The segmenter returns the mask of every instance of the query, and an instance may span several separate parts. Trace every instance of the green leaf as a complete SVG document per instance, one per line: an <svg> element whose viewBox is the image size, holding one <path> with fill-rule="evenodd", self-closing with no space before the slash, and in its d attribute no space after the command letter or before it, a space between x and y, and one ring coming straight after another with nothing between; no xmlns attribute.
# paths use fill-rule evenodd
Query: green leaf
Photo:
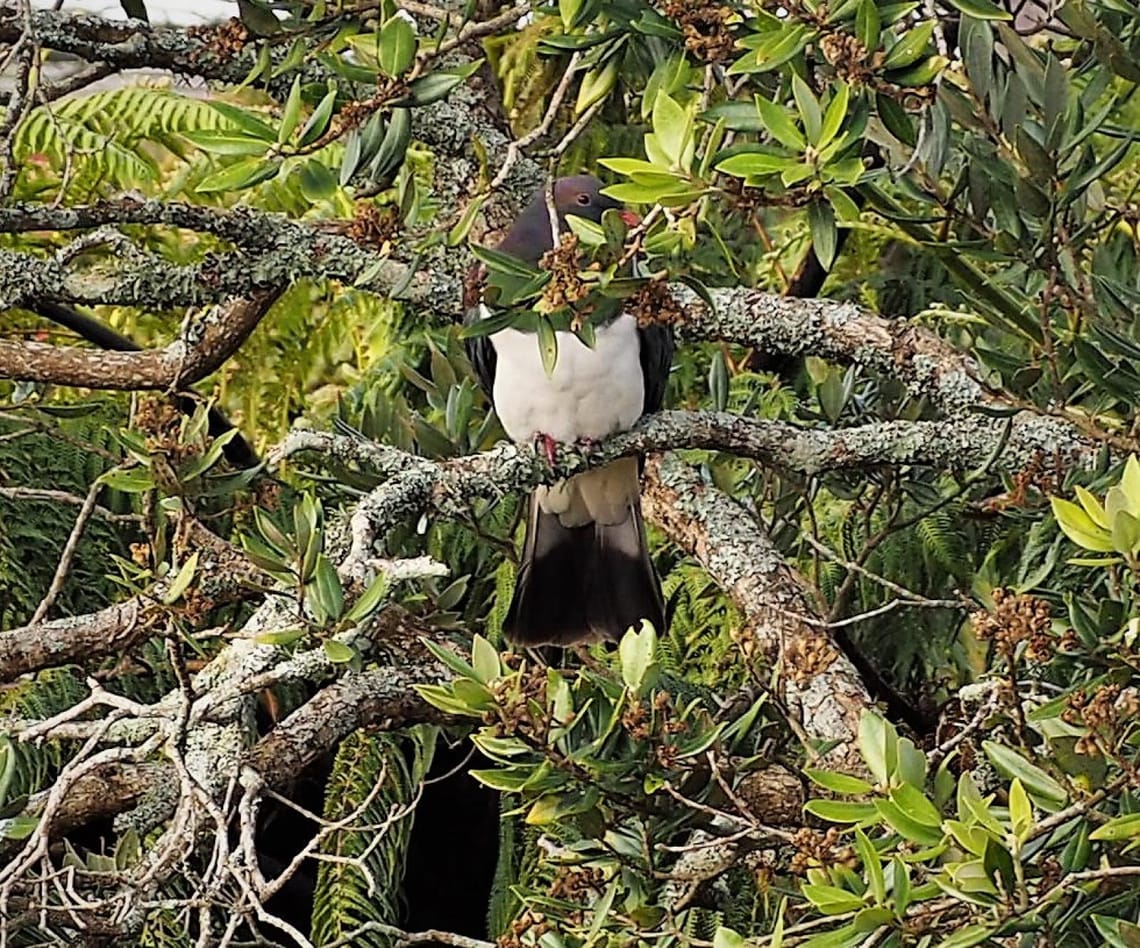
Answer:
<svg viewBox="0 0 1140 948"><path fill-rule="evenodd" d="M864 711L860 719L858 739L859 749L872 775L880 786L886 787L897 763L897 733L892 725L882 717L870 711Z"/></svg>
<svg viewBox="0 0 1140 948"><path fill-rule="evenodd" d="M298 179L302 193L307 200L313 203L329 199L335 194L338 186L336 180L328 168L320 160L312 159L303 163L298 172Z"/></svg>
<svg viewBox="0 0 1140 948"><path fill-rule="evenodd" d="M935 829L940 829L942 821L941 814L919 789L909 784L904 784L890 790L890 800L897 805L906 816L923 825Z"/></svg>
<svg viewBox="0 0 1140 948"><path fill-rule="evenodd" d="M878 799L874 804L876 811L892 828L906 839L924 846L935 846L943 840L941 831L915 818L911 812L906 811L892 800Z"/></svg>
<svg viewBox="0 0 1140 948"><path fill-rule="evenodd" d="M1024 840L1034 825L1032 807L1028 795L1019 779L1013 778L1009 793L1009 809L1012 827L1015 836Z"/></svg>
<svg viewBox="0 0 1140 948"><path fill-rule="evenodd" d="M870 840L860 828L855 829L855 847L860 859L867 874L868 884L875 903L880 904L884 903L886 898L886 887L885 876L879 854Z"/></svg>
<svg viewBox="0 0 1140 948"><path fill-rule="evenodd" d="M822 121L817 147L821 149L827 146L838 133L847 114L850 95L849 86L844 83L837 83L837 88L828 105Z"/></svg>
<svg viewBox="0 0 1140 948"><path fill-rule="evenodd" d="M481 635L476 634L473 639L472 658L472 664L477 680L485 684L501 675L501 665L499 653L491 643Z"/></svg>
<svg viewBox="0 0 1140 948"><path fill-rule="evenodd" d="M857 803L845 801L814 799L804 805L805 812L824 820L837 823L861 823L875 818L877 813L873 803Z"/></svg>
<svg viewBox="0 0 1140 948"><path fill-rule="evenodd" d="M107 471L99 477L100 481L108 487L126 493L141 493L153 489L155 485L152 472L149 467L141 466L124 470L118 468Z"/></svg>
<svg viewBox="0 0 1140 948"><path fill-rule="evenodd" d="M1135 515L1140 514L1140 461L1133 453L1126 461L1119 486L1124 495L1126 503L1126 509Z"/></svg>
<svg viewBox="0 0 1140 948"><path fill-rule="evenodd" d="M657 633L651 624L643 621L641 630L631 628L624 633L619 645L622 679L626 686L636 695L644 694L653 684L656 677L655 668L655 661L657 645Z"/></svg>
<svg viewBox="0 0 1140 948"><path fill-rule="evenodd" d="M214 100L209 102L210 107L234 124L246 135L270 143L275 142L277 132L273 127L252 113L228 103Z"/></svg>
<svg viewBox="0 0 1140 948"><path fill-rule="evenodd" d="M931 38L936 24L935 20L927 20L912 28L896 43L889 50L883 63L883 67L888 70L900 69L912 65L924 56L930 45Z"/></svg>
<svg viewBox="0 0 1140 948"><path fill-rule="evenodd" d="M452 247L460 245L467 237L479 214L486 202L487 197L479 197L468 202L460 219L448 233L447 244Z"/></svg>
<svg viewBox="0 0 1140 948"><path fill-rule="evenodd" d="M199 458L188 465L180 472L180 481L186 483L202 475L212 468L221 460L225 447L239 435L237 428L232 428L213 440L209 447Z"/></svg>
<svg viewBox="0 0 1140 948"><path fill-rule="evenodd" d="M237 135L230 131L188 130L181 133L189 140L207 153L234 156L258 156L266 153L271 144L261 139Z"/></svg>
<svg viewBox="0 0 1140 948"><path fill-rule="evenodd" d="M786 157L757 152L743 152L732 156L720 162L717 166L717 170L735 177L744 178L760 178L782 172L794 164L795 159Z"/></svg>
<svg viewBox="0 0 1140 948"><path fill-rule="evenodd" d="M858 222L861 217L860 209L854 200L842 189L834 186L827 186L824 190L824 194L830 203L835 215L838 220L848 224Z"/></svg>
<svg viewBox="0 0 1140 948"><path fill-rule="evenodd" d="M593 105L606 97L613 89L619 77L620 63L620 55L609 56L602 64L587 71L581 80L574 110L575 117L579 116Z"/></svg>
<svg viewBox="0 0 1140 948"><path fill-rule="evenodd" d="M1100 501L1082 486L1077 485L1074 489L1082 507L1096 526L1105 529L1111 529L1111 524Z"/></svg>
<svg viewBox="0 0 1140 948"><path fill-rule="evenodd" d="M184 562L174 580L167 591L162 600L165 605L171 605L178 601L189 587L197 569L199 553L195 550Z"/></svg>
<svg viewBox="0 0 1140 948"><path fill-rule="evenodd" d="M856 18L856 37L868 52L872 53L878 49L880 38L881 24L877 6L874 0L860 0Z"/></svg>
<svg viewBox="0 0 1140 948"><path fill-rule="evenodd" d="M455 88L476 72L484 62L480 59L460 67L437 71L420 77L409 84L409 95L390 104L394 107L422 107L443 99Z"/></svg>
<svg viewBox="0 0 1140 948"><path fill-rule="evenodd" d="M544 371L548 378L552 376L556 366L558 354L558 345L557 336L549 317L544 314L540 314L537 323L537 330L536 335L540 356Z"/></svg>
<svg viewBox="0 0 1140 948"><path fill-rule="evenodd" d="M824 271L831 269L837 248L838 236L834 213L830 205L822 201L816 201L808 207L809 226L812 238L812 247Z"/></svg>
<svg viewBox="0 0 1140 948"><path fill-rule="evenodd" d="M304 125L299 140L299 147L304 148L318 140L328 129L336 100L337 92L335 86L327 92Z"/></svg>
<svg viewBox="0 0 1140 948"><path fill-rule="evenodd" d="M281 145L290 139L298 123L302 104L300 78L298 75L294 80L283 109L282 118L277 134L277 143Z"/></svg>
<svg viewBox="0 0 1140 948"><path fill-rule="evenodd" d="M820 134L822 126L821 110L818 102L807 83L795 72L792 77L792 85L793 95L803 122L806 136L808 140L813 146L820 147Z"/></svg>
<svg viewBox="0 0 1140 948"><path fill-rule="evenodd" d="M863 899L843 889L827 885L816 885L804 884L801 890L802 894L824 915L838 915L857 910L864 905Z"/></svg>
<svg viewBox="0 0 1140 948"><path fill-rule="evenodd" d="M276 175L281 165L280 159L267 160L259 158L249 158L242 160L209 175L196 185L195 190L199 193L226 191L236 191L251 187Z"/></svg>
<svg viewBox="0 0 1140 948"><path fill-rule="evenodd" d="M653 143L650 143L647 136L647 154L652 145L656 146L667 160L663 163L665 167L686 170L690 162L685 160L692 134L692 116L668 95L662 94L655 99L653 111Z"/></svg>
<svg viewBox="0 0 1140 948"><path fill-rule="evenodd" d="M895 99L881 92L875 94L876 110L880 119L889 132L897 139L910 147L914 147L917 143L917 137L913 122L903 106Z"/></svg>
<svg viewBox="0 0 1140 948"><path fill-rule="evenodd" d="M255 641L260 644L284 648L293 645L305 638L306 630L300 627L289 629L261 633L255 636Z"/></svg>
<svg viewBox="0 0 1140 948"><path fill-rule="evenodd" d="M948 58L940 55L931 55L908 69L900 69L889 72L887 77L890 82L903 87L916 87L930 85L949 63Z"/></svg>
<svg viewBox="0 0 1140 948"><path fill-rule="evenodd" d="M412 64L415 58L417 42L415 30L412 24L402 16L397 15L389 18L380 31L378 57L380 69L388 76L396 78L402 75Z"/></svg>
<svg viewBox="0 0 1140 948"><path fill-rule="evenodd" d="M874 789L873 785L859 777L846 774L807 768L803 771L807 777L819 786L832 792L846 794L862 794L869 793Z"/></svg>
<svg viewBox="0 0 1140 948"><path fill-rule="evenodd" d="M496 271L522 278L531 278L537 276L541 271L511 254L474 244L470 247L472 254L491 271Z"/></svg>
<svg viewBox="0 0 1140 948"><path fill-rule="evenodd" d="M993 764L1002 775L1011 779L1016 777L1021 781L1025 789L1043 809L1053 812L1064 805L1068 798L1067 792L1057 781L1041 768L1030 762L1013 749L992 741L983 741L983 748Z"/></svg>
<svg viewBox="0 0 1140 948"><path fill-rule="evenodd" d="M1098 932L1104 937L1109 948L1138 948L1140 944L1140 926L1124 919L1095 914L1091 914L1091 918Z"/></svg>
<svg viewBox="0 0 1140 948"><path fill-rule="evenodd" d="M769 134L786 147L798 153L803 153L807 143L803 135L793 122L790 112L782 106L757 95L754 99L764 125Z"/></svg>
<svg viewBox="0 0 1140 948"><path fill-rule="evenodd" d="M426 638L421 638L421 642L432 654L435 658L455 673L468 678L477 679L474 668L452 651Z"/></svg>
<svg viewBox="0 0 1140 948"><path fill-rule="evenodd" d="M896 914L900 917L904 916L910 904L911 895L910 872L909 868L903 860L898 858L892 858L892 895Z"/></svg>
<svg viewBox="0 0 1140 948"><path fill-rule="evenodd" d="M15 840L22 840L27 838L39 827L39 818L35 816L18 816L0 820L0 837Z"/></svg>
<svg viewBox="0 0 1140 948"><path fill-rule="evenodd" d="M732 929L721 926L715 931L713 942L713 948L747 948L749 941Z"/></svg>
<svg viewBox="0 0 1140 948"><path fill-rule="evenodd" d="M336 568L325 553L320 553L317 557L311 586L314 610L320 623L333 622L339 619L343 611L344 599L343 589Z"/></svg>
<svg viewBox="0 0 1140 948"><path fill-rule="evenodd" d="M1110 533L1096 524L1082 508L1073 503L1054 496L1050 498L1053 514L1062 530L1070 540L1083 548L1097 552L1111 553L1116 551Z"/></svg>
<svg viewBox="0 0 1140 948"><path fill-rule="evenodd" d="M387 575L383 572L378 572L364 592L355 602L346 617L351 623L360 623L371 615L379 605L387 591L388 583Z"/></svg>
<svg viewBox="0 0 1140 948"><path fill-rule="evenodd" d="M583 0L559 0L558 5L563 27L566 31L570 31L573 27L576 19L583 5Z"/></svg>
<svg viewBox="0 0 1140 948"><path fill-rule="evenodd" d="M909 738L901 738L897 745L898 762L894 772L894 776L915 788L923 788L925 784L927 762L925 754L919 750Z"/></svg>
<svg viewBox="0 0 1140 948"><path fill-rule="evenodd" d="M949 0L950 4L962 12L981 20L1012 20L1012 14L989 0Z"/></svg>
<svg viewBox="0 0 1140 948"><path fill-rule="evenodd" d="M1116 817L1096 829L1089 834L1089 839L1096 841L1118 841L1140 837L1140 812Z"/></svg>
<svg viewBox="0 0 1140 948"><path fill-rule="evenodd" d="M345 664L353 661L358 656L356 650L350 646L336 639L326 639L322 644L322 648L327 658L331 663L338 664Z"/></svg>

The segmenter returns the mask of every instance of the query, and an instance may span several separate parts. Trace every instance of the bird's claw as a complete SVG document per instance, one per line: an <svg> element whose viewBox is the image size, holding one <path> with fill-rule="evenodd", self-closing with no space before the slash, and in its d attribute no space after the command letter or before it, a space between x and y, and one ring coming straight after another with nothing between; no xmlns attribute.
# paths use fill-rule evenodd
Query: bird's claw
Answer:
<svg viewBox="0 0 1140 948"><path fill-rule="evenodd" d="M541 433L537 435L537 440L548 462L551 466L555 466L558 443L551 435Z"/></svg>

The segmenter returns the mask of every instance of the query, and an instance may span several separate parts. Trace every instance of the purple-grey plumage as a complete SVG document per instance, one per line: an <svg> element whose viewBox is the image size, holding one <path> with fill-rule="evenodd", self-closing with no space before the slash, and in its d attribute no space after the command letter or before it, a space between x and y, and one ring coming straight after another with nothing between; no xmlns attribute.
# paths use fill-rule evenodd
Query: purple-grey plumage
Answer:
<svg viewBox="0 0 1140 948"><path fill-rule="evenodd" d="M662 631L665 621L660 585L649 557L640 507L639 470L637 460L629 457L534 492L516 587L504 625L508 639L524 645L557 644L620 638L626 629L646 618ZM672 332L665 326L639 327L634 317L622 313L596 331L595 346L587 348L573 332L558 332L558 356L553 372L546 374L534 335L511 329L468 341L472 361L508 435L520 443L544 436L558 441L597 440L632 426L642 414L661 408L673 350ZM546 192L536 194L497 248L533 263L553 247ZM607 209L623 210L619 203L601 193L601 183L590 175L557 179L552 193L561 233L568 214L599 222Z"/></svg>

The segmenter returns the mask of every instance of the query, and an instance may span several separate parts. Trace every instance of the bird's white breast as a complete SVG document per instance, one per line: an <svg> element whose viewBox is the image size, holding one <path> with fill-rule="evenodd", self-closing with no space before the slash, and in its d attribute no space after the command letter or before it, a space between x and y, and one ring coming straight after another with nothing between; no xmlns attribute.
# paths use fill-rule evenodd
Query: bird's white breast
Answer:
<svg viewBox="0 0 1140 948"><path fill-rule="evenodd" d="M515 441L529 441L541 433L563 443L581 439L599 439L632 426L643 413L644 382L640 360L640 342L635 318L625 313L597 331L594 349L585 346L572 332L557 332L558 353L554 372L548 377L543 367L536 335L508 328L491 336L497 356L494 386L494 405L505 431Z"/></svg>

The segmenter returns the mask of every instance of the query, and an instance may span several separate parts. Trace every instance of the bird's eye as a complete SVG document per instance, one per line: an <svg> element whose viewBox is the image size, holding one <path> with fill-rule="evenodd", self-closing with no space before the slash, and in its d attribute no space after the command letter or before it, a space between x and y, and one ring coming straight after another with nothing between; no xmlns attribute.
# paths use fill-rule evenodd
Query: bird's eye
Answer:
<svg viewBox="0 0 1140 948"><path fill-rule="evenodd" d="M591 202L591 196L587 193L579 193L576 197L577 204L581 206L588 206Z"/></svg>

